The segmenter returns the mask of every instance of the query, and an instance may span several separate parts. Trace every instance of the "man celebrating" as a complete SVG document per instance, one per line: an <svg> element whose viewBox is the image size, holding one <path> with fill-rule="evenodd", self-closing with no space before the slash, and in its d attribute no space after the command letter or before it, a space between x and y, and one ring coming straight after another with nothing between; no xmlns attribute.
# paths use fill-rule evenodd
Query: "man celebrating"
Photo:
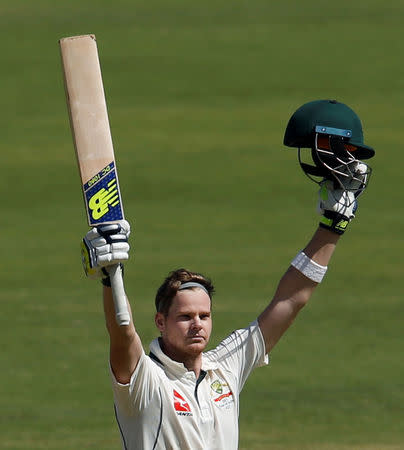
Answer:
<svg viewBox="0 0 404 450"><path fill-rule="evenodd" d="M309 243L293 260L280 281L272 300L256 320L245 328L233 332L214 349L206 352L212 328L211 302L214 289L211 281L201 274L182 269L171 272L157 291L155 323L161 335L150 344L150 353L146 355L132 319L129 325L119 326L116 322L111 288L106 267L113 264L122 263L128 259L130 226L125 220L117 224L100 226L89 231L84 239L85 269L87 274L96 275L102 279L105 317L110 339L110 363L116 415L124 449L238 449L238 433L239 395L247 378L253 369L268 363L267 355L283 335L324 277L329 262L339 239L354 216L357 206L357 197L366 189L371 169L362 160L374 156L374 150L364 144L361 123L357 115L347 106L332 100L319 100L302 105L290 118L284 137L285 145L299 148L299 161L306 174L320 185L318 206L321 214L320 223ZM314 165L302 163L301 149L310 149Z"/></svg>

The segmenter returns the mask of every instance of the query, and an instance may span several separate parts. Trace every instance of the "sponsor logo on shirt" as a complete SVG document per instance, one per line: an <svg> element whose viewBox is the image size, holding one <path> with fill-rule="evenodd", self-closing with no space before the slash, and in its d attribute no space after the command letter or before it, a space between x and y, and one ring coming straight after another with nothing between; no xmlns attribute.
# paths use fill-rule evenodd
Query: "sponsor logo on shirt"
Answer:
<svg viewBox="0 0 404 450"><path fill-rule="evenodd" d="M187 401L175 390L173 390L174 404L174 408L177 413L177 415L186 416L191 416L193 415L191 411L191 409Z"/></svg>
<svg viewBox="0 0 404 450"><path fill-rule="evenodd" d="M220 396L214 399L215 402L219 402L226 398L231 396L233 395L231 391L228 392L228 393L220 395Z"/></svg>

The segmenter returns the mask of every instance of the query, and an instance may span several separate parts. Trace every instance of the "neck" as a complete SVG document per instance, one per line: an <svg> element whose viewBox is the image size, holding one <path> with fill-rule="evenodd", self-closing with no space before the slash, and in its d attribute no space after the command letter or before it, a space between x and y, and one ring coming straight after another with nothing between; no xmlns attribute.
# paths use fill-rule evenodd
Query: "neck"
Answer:
<svg viewBox="0 0 404 450"><path fill-rule="evenodd" d="M195 377L198 378L200 374L202 365L202 351L194 354L185 354L173 348L169 345L167 345L161 337L159 340L160 346L162 350L168 357L174 361L181 363L185 366L188 371L192 371L195 373Z"/></svg>
<svg viewBox="0 0 404 450"><path fill-rule="evenodd" d="M183 361L184 366L189 370L187 371L193 371L195 374L195 376L198 380L201 371L202 363L202 354L200 354L195 358L187 358L189 359Z"/></svg>

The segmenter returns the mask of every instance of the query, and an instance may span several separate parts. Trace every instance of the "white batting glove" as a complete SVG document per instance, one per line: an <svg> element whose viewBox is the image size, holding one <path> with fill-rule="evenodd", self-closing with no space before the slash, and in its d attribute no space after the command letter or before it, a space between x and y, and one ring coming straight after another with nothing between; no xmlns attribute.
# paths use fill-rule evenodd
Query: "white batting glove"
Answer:
<svg viewBox="0 0 404 450"><path fill-rule="evenodd" d="M334 182L330 180L325 180L320 183L320 189L318 193L319 197L318 208L318 213L323 214L327 211L334 212L342 215L348 219L354 218L354 213L356 209L356 198L353 192L334 188Z"/></svg>
<svg viewBox="0 0 404 450"><path fill-rule="evenodd" d="M340 170L341 175L336 177L339 182L341 188L354 193L356 199L364 191L368 183L371 172L371 168L366 164L358 160L356 160L351 163L347 164L345 168Z"/></svg>
<svg viewBox="0 0 404 450"><path fill-rule="evenodd" d="M318 208L318 211L322 216L320 220L320 226L329 229L338 234L343 234L345 231L349 223L355 216L354 214L357 208L357 202L354 193L352 192L341 189L334 189L334 182L330 180L325 180L320 184Z"/></svg>
<svg viewBox="0 0 404 450"><path fill-rule="evenodd" d="M357 198L364 190L367 185L370 172L369 167L360 161L356 161L349 165L343 177L338 177L339 183L329 180L325 180L320 183L318 211L322 216L319 225L338 234L343 234L351 220L355 217L355 213L357 209Z"/></svg>
<svg viewBox="0 0 404 450"><path fill-rule="evenodd" d="M130 234L130 225L125 219L117 223L105 225L101 225L90 230L83 239L81 249L83 267L87 276L92 279L101 279L104 284L108 285L109 277L106 267L117 264L121 264L128 260L130 247L128 243L128 239Z"/></svg>

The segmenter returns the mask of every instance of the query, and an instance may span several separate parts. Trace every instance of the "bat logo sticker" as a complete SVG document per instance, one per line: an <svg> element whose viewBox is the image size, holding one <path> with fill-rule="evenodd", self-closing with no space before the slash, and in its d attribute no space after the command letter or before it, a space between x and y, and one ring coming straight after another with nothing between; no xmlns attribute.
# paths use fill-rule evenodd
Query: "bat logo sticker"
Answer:
<svg viewBox="0 0 404 450"><path fill-rule="evenodd" d="M95 225L99 223L117 221L123 219L123 214L119 189L119 186L115 169L114 163L110 163L109 165L90 179L83 187L85 193L88 212L89 221L91 225Z"/></svg>
<svg viewBox="0 0 404 450"><path fill-rule="evenodd" d="M116 181L116 178L115 178L109 182L106 189L102 188L91 197L88 205L92 216L94 220L98 220L103 216L108 213L110 204L113 207L119 204L119 198Z"/></svg>

